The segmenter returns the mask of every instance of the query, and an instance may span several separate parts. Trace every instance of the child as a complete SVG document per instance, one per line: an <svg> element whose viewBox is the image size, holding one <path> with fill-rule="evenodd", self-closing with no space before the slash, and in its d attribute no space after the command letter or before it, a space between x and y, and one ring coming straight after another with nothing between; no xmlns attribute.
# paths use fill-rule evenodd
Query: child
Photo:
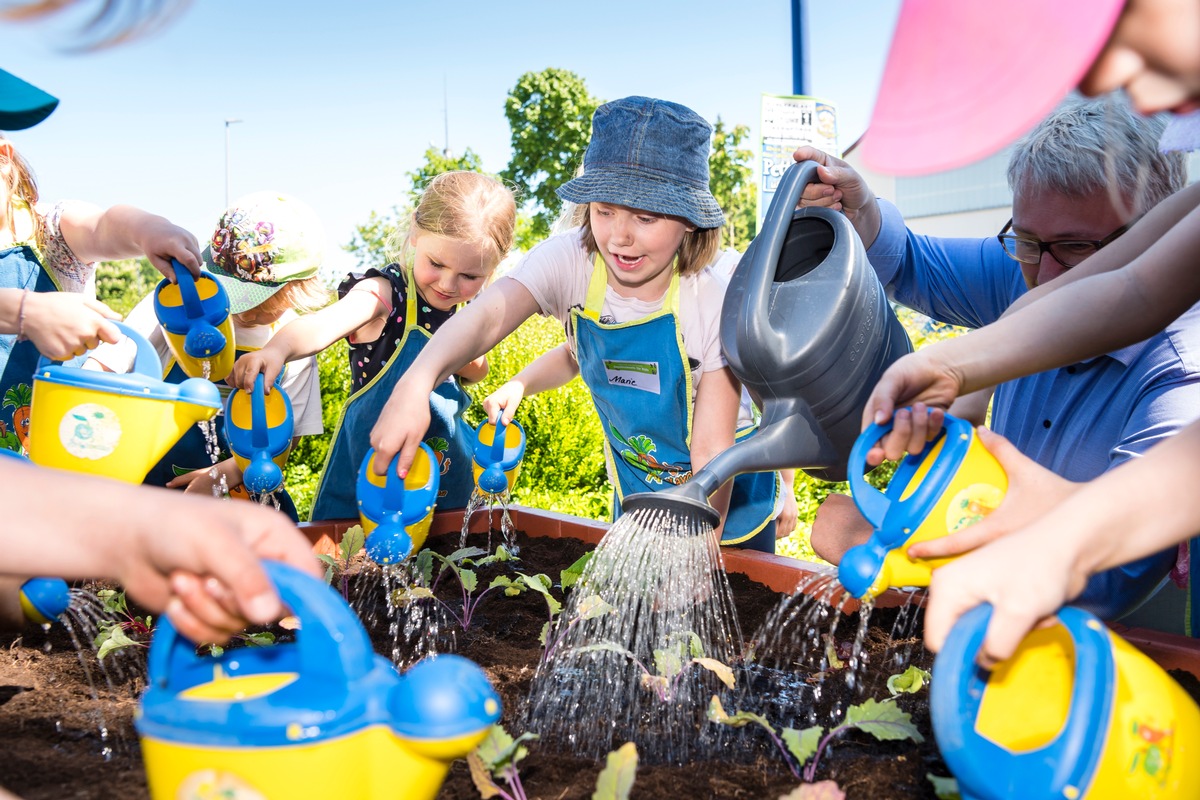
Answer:
<svg viewBox="0 0 1200 800"><path fill-rule="evenodd" d="M276 192L257 192L238 199L221 217L203 255L206 268L223 284L229 296L237 358L242 359L266 345L275 332L299 317L296 312L321 308L329 297L318 275L324 247L324 232L313 210L297 199ZM242 485L242 475L224 440L223 425L217 422L219 460L215 467L206 437L197 427L189 431L148 474L144 483L212 495L215 485L231 491ZM281 386L291 399L295 437L323 432L319 381L314 358L299 360L285 371ZM165 380L178 384L188 377L175 362L153 309L153 295L141 300L126 322L147 337L163 362ZM118 346L105 345L92 353L92 360L104 370L126 372L135 356L129 342ZM285 490L278 495L282 509L295 519L295 510Z"/></svg>
<svg viewBox="0 0 1200 800"><path fill-rule="evenodd" d="M995 111L1026 117L1048 99L1051 104L1076 81L1087 95L1123 88L1139 111L1191 111L1200 103L1200 70L1194 56L1200 44L1200 5L1152 0L1058 2L1049 16L1046 4L1032 0L1005 4L1006 24L998 27L983 7L946 1L904 5L883 87L893 87L886 106L876 109L875 168L905 153L917 167L931 158L914 132L905 130L898 108L946 136L947 146L959 150L967 121L947 126L914 113L904 87L936 106L950 98L986 97L987 114L979 121L970 109L955 106L955 113L996 131ZM926 642L939 649L955 618L981 601L996 606L981 653L985 662L1008 657L1031 627L1081 591L1088 576L1193 536L1200 527L1200 498L1194 489L1200 478L1200 424L1194 423L1140 459L1084 484L1050 483L999 436L980 432L1010 474L1010 500L1019 487L1020 502L1008 502L981 526L1016 530L935 571L926 621ZM925 402L945 409L957 394L1130 345L1156 332L1200 298L1200 274L1193 263L1200 241L1200 185L1192 185L1159 204L1121 238L1053 282L1053 294L1035 289L1022 309L965 337L935 345L898 361L884 376L864 411L864 420L886 421L898 405L914 403L914 412L905 416L901 439L914 449L925 439ZM933 60L910 58L914 52L937 52L954 62L960 45L975 55L976 68L944 73ZM1016 46L1038 52L1040 57L1023 61L1011 58ZM990 76L1002 59L1007 82L998 88ZM1004 145L1003 131L985 144ZM1047 46L1028 38L1032 30ZM920 64L931 71L916 76Z"/></svg>
<svg viewBox="0 0 1200 800"><path fill-rule="evenodd" d="M103 341L116 342L118 331L108 320L117 316L95 298L94 261L146 255L164 275L173 276L170 259L175 258L195 273L200 267L199 245L191 234L160 217L129 206L115 206L106 210L76 202L41 205L33 172L9 140L0 138L0 317L8 334L0 337L0 448L19 451L26 447L30 419L32 376L40 355L62 360L80 356Z"/></svg>
<svg viewBox="0 0 1200 800"><path fill-rule="evenodd" d="M724 283L702 269L714 257L724 216L708 188L711 126L688 108L660 100L632 96L600 106L593 118L592 139L584 158L584 172L557 190L565 201L587 205L583 227L548 239L454 319L447 323L397 385L371 433L371 442L382 459L400 452L400 475L407 470L427 419L423 397L455 369L488 350L535 312L555 316L567 327L568 347L554 349L523 371L523 388L500 401L508 418L521 393L549 389L580 373L591 391L605 431L607 462L618 500L628 493L654 491L681 482L733 443L740 390L720 351L718 333ZM739 542L763 532L773 549L772 513L776 480L768 472L753 503L737 510L739 524L730 521L726 540ZM715 509L725 512L731 488L727 484L712 498Z"/></svg>
<svg viewBox="0 0 1200 800"><path fill-rule="evenodd" d="M269 384L287 362L313 355L346 336L350 344L352 393L343 410L316 492L311 519L322 520L357 517L355 484L359 468L368 448L368 434L391 390L437 330L481 290L512 245L515 223L515 202L511 191L493 178L473 172L450 172L436 176L424 191L406 230L396 231L389 243L390 252L399 252L395 263L347 278L339 288L339 300L324 310L292 322L259 352L238 362L230 381L241 387L252 386L260 371ZM436 452L441 468L438 505L445 508L465 508L473 486L471 470L472 431L461 415L471 400L452 377L425 391L426 422L420 433ZM487 364L481 356L456 371L462 382L475 382L486 376Z"/></svg>

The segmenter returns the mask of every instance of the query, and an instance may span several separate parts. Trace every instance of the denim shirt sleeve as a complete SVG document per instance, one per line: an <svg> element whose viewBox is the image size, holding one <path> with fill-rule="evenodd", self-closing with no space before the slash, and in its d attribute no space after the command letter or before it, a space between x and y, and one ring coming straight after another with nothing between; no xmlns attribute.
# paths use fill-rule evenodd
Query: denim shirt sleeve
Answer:
<svg viewBox="0 0 1200 800"><path fill-rule="evenodd" d="M887 200L877 200L882 220L880 231L867 255L881 282L893 300L941 322L971 328L980 327L996 320L1025 289L1019 266L1005 254L999 242L994 239L943 238L918 235L907 229L898 209Z"/></svg>

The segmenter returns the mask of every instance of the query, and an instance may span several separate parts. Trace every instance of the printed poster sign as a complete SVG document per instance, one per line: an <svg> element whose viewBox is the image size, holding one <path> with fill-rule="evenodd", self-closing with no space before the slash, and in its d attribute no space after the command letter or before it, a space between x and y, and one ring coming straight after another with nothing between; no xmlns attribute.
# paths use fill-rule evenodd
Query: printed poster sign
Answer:
<svg viewBox="0 0 1200 800"><path fill-rule="evenodd" d="M757 217L760 226L783 172L793 163L792 154L797 147L808 144L840 158L841 154L837 137L837 114L835 104L810 96L763 94L761 106L759 183Z"/></svg>

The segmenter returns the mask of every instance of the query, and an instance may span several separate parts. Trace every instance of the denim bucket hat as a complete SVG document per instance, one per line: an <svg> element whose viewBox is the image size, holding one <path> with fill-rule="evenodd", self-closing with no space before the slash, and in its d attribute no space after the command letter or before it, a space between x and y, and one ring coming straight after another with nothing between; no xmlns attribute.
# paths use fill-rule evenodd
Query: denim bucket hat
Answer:
<svg viewBox="0 0 1200 800"><path fill-rule="evenodd" d="M712 129L708 122L687 107L667 101L634 96L601 105L593 115L591 140L584 156L584 173L558 188L557 193L563 200L574 203L602 202L681 217L701 229L722 227L726 218L709 188L709 162Z"/></svg>

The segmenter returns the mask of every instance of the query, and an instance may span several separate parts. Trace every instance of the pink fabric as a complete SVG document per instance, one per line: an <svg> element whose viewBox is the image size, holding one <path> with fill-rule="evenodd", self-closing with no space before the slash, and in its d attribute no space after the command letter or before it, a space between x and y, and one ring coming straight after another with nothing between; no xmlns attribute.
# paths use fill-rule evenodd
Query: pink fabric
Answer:
<svg viewBox="0 0 1200 800"><path fill-rule="evenodd" d="M871 121L860 146L864 162L873 170L892 175L917 175L959 167L994 154L1034 126L1074 88L1102 49L1123 7L1125 0L1006 0L1001 4L969 0L904 0Z"/></svg>

